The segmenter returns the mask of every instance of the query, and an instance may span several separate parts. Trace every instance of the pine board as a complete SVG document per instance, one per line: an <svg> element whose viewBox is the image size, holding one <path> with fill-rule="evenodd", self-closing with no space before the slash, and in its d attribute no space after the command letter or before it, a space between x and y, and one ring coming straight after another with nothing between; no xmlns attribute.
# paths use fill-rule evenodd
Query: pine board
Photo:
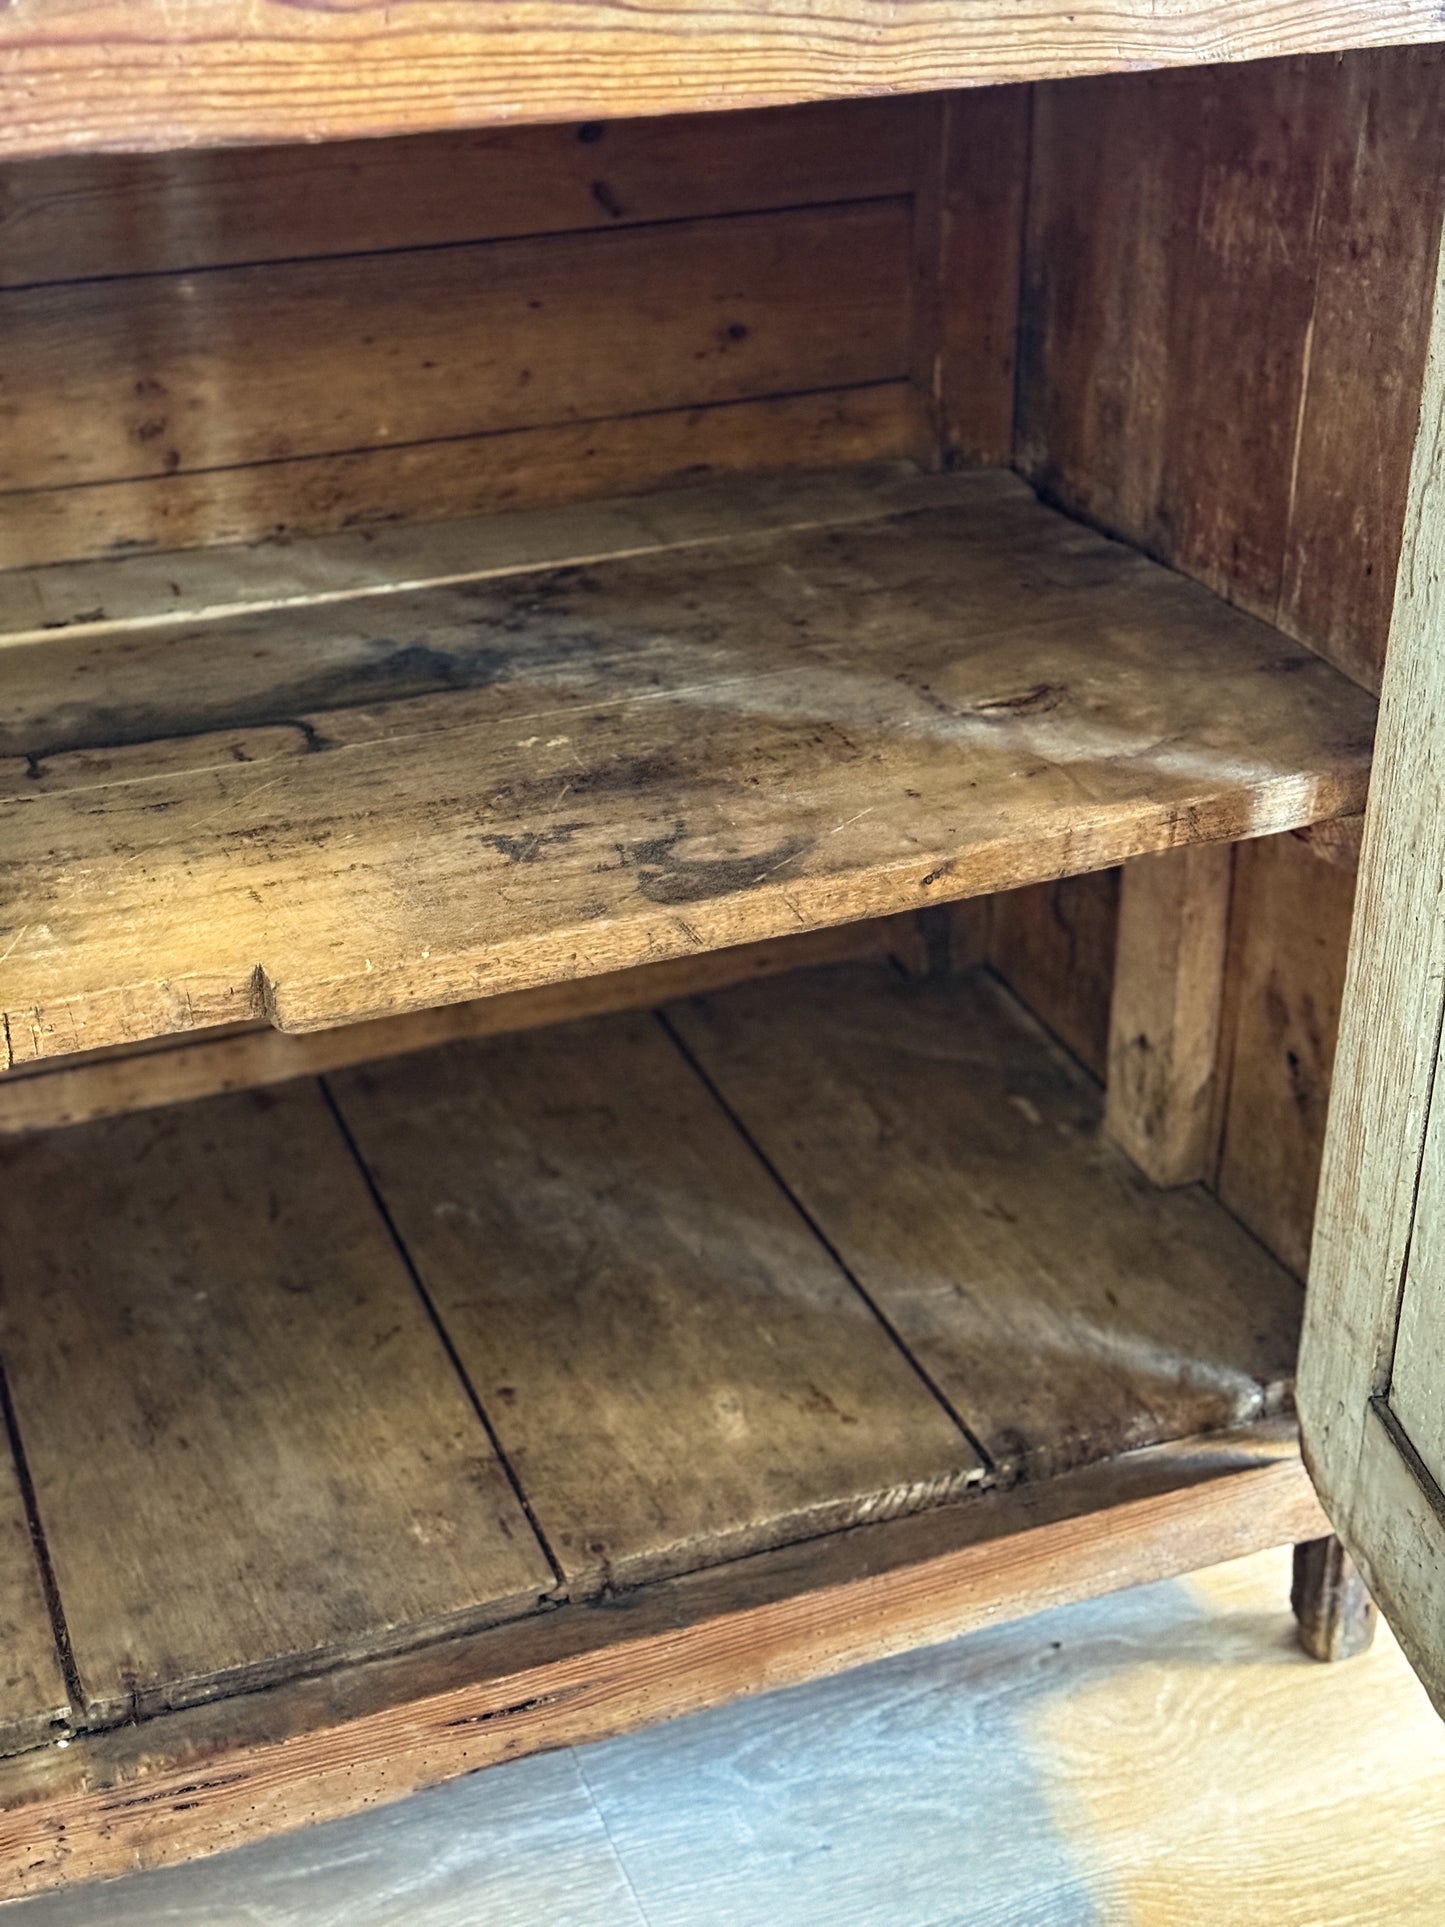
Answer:
<svg viewBox="0 0 1445 1927"><path fill-rule="evenodd" d="M1360 809L1367 777L1374 704L1325 665L1197 587L1043 509L1014 477L982 472L955 477L956 505L835 526L708 540L703 516L690 549L441 587L163 628L165 673L118 705L78 703L43 757L0 764L8 888L0 1000L13 1062L255 1016L298 1031L569 978L1107 866L1151 848L1269 833ZM0 651L0 680L33 685L37 657L28 645ZM145 641L128 631L113 647L145 657Z"/></svg>
<svg viewBox="0 0 1445 1927"><path fill-rule="evenodd" d="M331 1081L341 1111L569 1585L582 1593L638 1582L944 1500L983 1475L984 1465L738 1134L654 1016L641 1014L486 1044L466 1043L340 1074Z"/></svg>
<svg viewBox="0 0 1445 1927"><path fill-rule="evenodd" d="M671 1022L746 1131L998 1467L1034 1478L1167 1439L1242 1424L1286 1401L1303 1298L1298 1285L1199 1188L1159 1192L1102 1136L1100 1092L984 972L947 984L910 982L867 967L842 966L672 1006Z"/></svg>
<svg viewBox="0 0 1445 1927"><path fill-rule="evenodd" d="M297 1086L59 1132L0 1147L7 1226L0 1344L90 1720L110 1720L530 1609L554 1578L317 1088Z"/></svg>
<svg viewBox="0 0 1445 1927"><path fill-rule="evenodd" d="M142 275L34 287L0 294L6 354L0 389L0 491L167 475L816 389L894 378L907 372L909 202L901 197L842 206L740 215L732 218L209 270L192 276ZM825 315L818 288L831 289Z"/></svg>
<svg viewBox="0 0 1445 1927"><path fill-rule="evenodd" d="M71 1709L17 1472L4 1428L0 1425L0 1753L14 1751L47 1738L53 1729L63 1729Z"/></svg>
<svg viewBox="0 0 1445 1927"><path fill-rule="evenodd" d="M0 176L0 289L65 280L161 273L602 229L905 194L911 190L919 103L897 98L820 104L787 112L662 117L616 123L457 130L397 140L129 156L69 155L44 163L6 166Z"/></svg>
<svg viewBox="0 0 1445 1927"><path fill-rule="evenodd" d="M280 0L216 0L195 20L146 0L33 0L12 23L0 18L0 75L12 107L0 130L0 153L21 156L93 149L134 150L370 136L503 122L584 120L928 89L1438 39L1441 21L1434 0L1187 0L1165 7L1146 0L979 0L966 6L933 0L902 10L884 0L835 0L800 11L750 0L719 0L707 10L626 6L619 0L527 0L502 12L449 0L417 0L403 15L375 18L346 9L300 17Z"/></svg>

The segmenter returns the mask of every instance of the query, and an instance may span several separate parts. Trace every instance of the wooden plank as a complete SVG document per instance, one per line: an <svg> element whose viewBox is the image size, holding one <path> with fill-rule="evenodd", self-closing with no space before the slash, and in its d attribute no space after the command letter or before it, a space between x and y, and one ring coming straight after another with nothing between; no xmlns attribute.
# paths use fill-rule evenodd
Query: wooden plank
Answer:
<svg viewBox="0 0 1445 1927"><path fill-rule="evenodd" d="M13 492L5 497L0 523L0 571L85 558L362 529L374 534L387 524L494 513L696 483L714 475L846 465L906 455L916 442L916 410L910 385L899 379L836 391L635 414L612 420L563 424L160 477ZM13 579L0 572L1 603Z"/></svg>
<svg viewBox="0 0 1445 1927"><path fill-rule="evenodd" d="M1273 615L1279 600L1298 410L1313 292L1316 161L1330 80L1302 62L1245 72L1202 72L1039 89L1036 105L1019 446L1024 470L1052 496L1183 568L1257 613Z"/></svg>
<svg viewBox="0 0 1445 1927"><path fill-rule="evenodd" d="M1433 267L1445 194L1445 122L1438 110L1445 73L1439 47L1408 53L1352 54L1328 77L1329 141L1316 164L1319 182L1315 233L1318 264L1309 327L1307 373L1300 399L1278 622L1369 688L1380 687L1401 531L1406 519L1409 460L1428 341Z"/></svg>
<svg viewBox="0 0 1445 1927"><path fill-rule="evenodd" d="M109 0L39 0L19 20L0 23L0 75L10 103L0 153L19 156L88 149L143 149L345 138L498 122L587 120L934 88L1437 39L1441 31L1434 0L1282 0L1263 12L1255 0L1192 0L1164 11L1150 0L1062 5L1059 0L997 0L964 9L935 3L900 14L878 0L833 0L826 12L798 14L751 0L721 0L706 13L644 11L609 0L562 6L555 0L529 0L500 19L449 0L426 0L382 25L341 12L299 22L278 0L218 0L197 23Z"/></svg>
<svg viewBox="0 0 1445 1927"><path fill-rule="evenodd" d="M1445 621L1445 256L1437 261L1430 350L1413 455L1381 709L1378 767L1366 819L1311 1263L1310 1291L1300 1361L1300 1403L1315 1477L1335 1528L1438 1707L1444 1705L1445 1546L1439 1503L1380 1396L1400 1360L1395 1346L1400 1284L1408 1260L1426 1129L1437 1094L1445 940L1438 881L1445 854L1445 667L1438 641Z"/></svg>
<svg viewBox="0 0 1445 1927"><path fill-rule="evenodd" d="M83 1692L82 1718L107 1722L528 1610L554 1577L318 1090L302 1086L40 1136L6 1147L6 1293L0 1327L12 1395Z"/></svg>
<svg viewBox="0 0 1445 1927"><path fill-rule="evenodd" d="M1111 869L1009 891L994 898L987 961L1013 992L1101 1083L1106 1080L1111 1003L1121 872Z"/></svg>
<svg viewBox="0 0 1445 1927"><path fill-rule="evenodd" d="M1154 1184L1174 1187L1214 1176L1219 1139L1220 1052L1234 851L1229 846L1209 845L1141 858L1123 868L1111 1018L1105 1130Z"/></svg>
<svg viewBox="0 0 1445 1927"><path fill-rule="evenodd" d="M922 967L935 947L918 927L922 919L969 909L965 906L812 931L766 943L686 956L637 968L298 1036L255 1024L202 1033L191 1042L164 1040L16 1068L0 1076L0 1136L22 1134L282 1082L457 1041L522 1031L616 1011L640 1008L776 973L846 958L899 956ZM956 937L949 953L964 950Z"/></svg>
<svg viewBox="0 0 1445 1927"><path fill-rule="evenodd" d="M901 195L911 191L918 102L896 98L828 103L778 111L456 131L412 138L145 156L77 155L4 168L0 175L0 289L54 281L169 272L577 231Z"/></svg>
<svg viewBox="0 0 1445 1927"><path fill-rule="evenodd" d="M639 1015L542 1032L491 1047L469 1044L339 1075L333 1085L340 1110L507 1453L569 1587L586 1594L716 1563L763 1547L940 1502L983 1476L983 1462L767 1174L654 1017Z"/></svg>
<svg viewBox="0 0 1445 1927"><path fill-rule="evenodd" d="M670 1020L741 1124L997 1466L1029 1478L1173 1437L1248 1422L1286 1399L1301 1312L1299 1287L1202 1191L1159 1192L1101 1134L1100 1099L1090 1079L1043 1036L1001 987L981 973L951 983L911 983L859 966L839 966L824 976L802 974L671 1007Z"/></svg>
<svg viewBox="0 0 1445 1927"><path fill-rule="evenodd" d="M582 1742L754 1692L767 1691L1015 1616L1321 1533L1321 1513L1293 1446L1279 1429L1159 1449L1036 1487L981 1496L965 1505L867 1527L646 1589L626 1609L575 1606L397 1660L381 1661L105 1734L0 1765L0 1895L17 1896L76 1880L175 1861L360 1808L521 1753Z"/></svg>
<svg viewBox="0 0 1445 1927"><path fill-rule="evenodd" d="M1424 342L1432 249L1442 207L1438 52L1413 50L1039 90L1019 397L1021 466L1052 497L1192 574L1312 645L1365 685L1378 684Z"/></svg>
<svg viewBox="0 0 1445 1927"><path fill-rule="evenodd" d="M1445 1481L1445 1379L1440 1370L1441 1333L1445 1328L1445 1274L1440 1270L1445 1233L1445 1087L1437 1065L1434 1096L1420 1156L1416 1202L1399 1302L1398 1321L1390 1365L1388 1399L1390 1413L1408 1439L1409 1455L1420 1464L1436 1490L1429 1494L1439 1511L1439 1492Z"/></svg>
<svg viewBox="0 0 1445 1927"><path fill-rule="evenodd" d="M1257 835L1359 810L1366 780L1373 705L1340 676L1189 584L1043 510L1011 476L955 475L956 506L819 531L764 535L584 568L163 629L165 674L83 701L65 719L69 738L36 737L46 755L0 766L11 876L0 986L12 1063L261 1015L285 1030L312 1030L984 893L1190 841ZM34 649L0 649L0 687L31 680Z"/></svg>
<svg viewBox="0 0 1445 1927"><path fill-rule="evenodd" d="M921 473L912 462L892 460L840 472L827 469L694 482L674 490L453 519L425 528L351 529L302 543L264 541L210 553L140 555L0 572L0 649L17 649L38 641L46 645L44 657L6 663L7 692L19 706L9 712L7 745L57 735L35 691L45 683L73 684L51 708L79 709L81 687L102 671L112 692L122 674L143 688L163 674L145 654L182 623L212 622L217 618L527 574L542 569L711 544L764 531L843 526L958 501L958 483ZM63 653L59 631L68 629L85 644L120 630L142 631L152 626L156 636L95 659ZM437 687L438 680L413 677L408 687Z"/></svg>
<svg viewBox="0 0 1445 1927"><path fill-rule="evenodd" d="M941 203L943 243L940 253L940 321L935 378L936 411L941 449L947 461L1010 465L1013 455L1020 284L1029 166L1032 89L997 88L946 97Z"/></svg>
<svg viewBox="0 0 1445 1927"><path fill-rule="evenodd" d="M909 204L902 199L659 226L210 271L197 276L147 276L19 290L0 296L6 355L0 398L0 490L170 474L813 389L822 391L906 374Z"/></svg>
<svg viewBox="0 0 1445 1927"><path fill-rule="evenodd" d="M1321 862L1295 838L1267 839L1239 850L1234 914L1234 1026L1218 1188L1224 1202L1282 1262L1302 1278L1307 1270L1339 1022L1355 879L1351 872Z"/></svg>
<svg viewBox="0 0 1445 1927"><path fill-rule="evenodd" d="M42 1743L68 1730L70 1702L17 1470L6 1431L0 1425L0 1755Z"/></svg>

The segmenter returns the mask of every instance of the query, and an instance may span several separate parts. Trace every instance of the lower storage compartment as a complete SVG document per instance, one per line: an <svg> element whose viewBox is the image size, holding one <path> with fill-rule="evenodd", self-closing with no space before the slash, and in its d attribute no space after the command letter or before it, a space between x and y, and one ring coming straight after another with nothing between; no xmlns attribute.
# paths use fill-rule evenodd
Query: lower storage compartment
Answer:
<svg viewBox="0 0 1445 1927"><path fill-rule="evenodd" d="M466 1041L334 1075L0 1142L9 1231L0 1322L14 1477L0 1493L0 1619L11 1632L1 1673L0 1892L186 1855L370 1801L479 1765L779 1684L977 1622L1322 1530L1287 1421L1301 1289L1202 1188L1157 1191L1101 1136L1101 1092L986 971L923 981L871 962L802 972L669 1006L510 1038Z"/></svg>

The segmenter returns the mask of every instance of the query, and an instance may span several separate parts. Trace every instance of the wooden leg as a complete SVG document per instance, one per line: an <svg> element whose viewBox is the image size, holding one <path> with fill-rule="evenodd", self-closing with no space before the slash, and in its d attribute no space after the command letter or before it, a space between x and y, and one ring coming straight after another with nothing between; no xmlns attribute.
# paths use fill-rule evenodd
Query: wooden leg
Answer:
<svg viewBox="0 0 1445 1927"><path fill-rule="evenodd" d="M1350 1658L1367 1651L1373 1640L1379 1613L1350 1557L1338 1539L1332 1536L1295 1545L1291 1604L1296 1617L1299 1643L1314 1659L1327 1662Z"/></svg>

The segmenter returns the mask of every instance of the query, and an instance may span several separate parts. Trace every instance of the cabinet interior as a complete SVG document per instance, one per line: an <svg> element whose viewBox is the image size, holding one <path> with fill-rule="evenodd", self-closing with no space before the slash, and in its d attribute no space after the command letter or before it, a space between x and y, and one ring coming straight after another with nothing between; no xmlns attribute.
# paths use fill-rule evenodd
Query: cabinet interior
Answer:
<svg viewBox="0 0 1445 1927"><path fill-rule="evenodd" d="M54 1828L87 1871L224 1844L503 1758L798 1678L987 1618L1322 1529L1292 1440L1291 1377L1439 216L1438 59L1420 49L787 108L165 156L83 156L0 164L0 1151L6 1224L0 1316L0 1622L16 1629L0 1680L0 1834L20 1893L58 1878Z"/></svg>

